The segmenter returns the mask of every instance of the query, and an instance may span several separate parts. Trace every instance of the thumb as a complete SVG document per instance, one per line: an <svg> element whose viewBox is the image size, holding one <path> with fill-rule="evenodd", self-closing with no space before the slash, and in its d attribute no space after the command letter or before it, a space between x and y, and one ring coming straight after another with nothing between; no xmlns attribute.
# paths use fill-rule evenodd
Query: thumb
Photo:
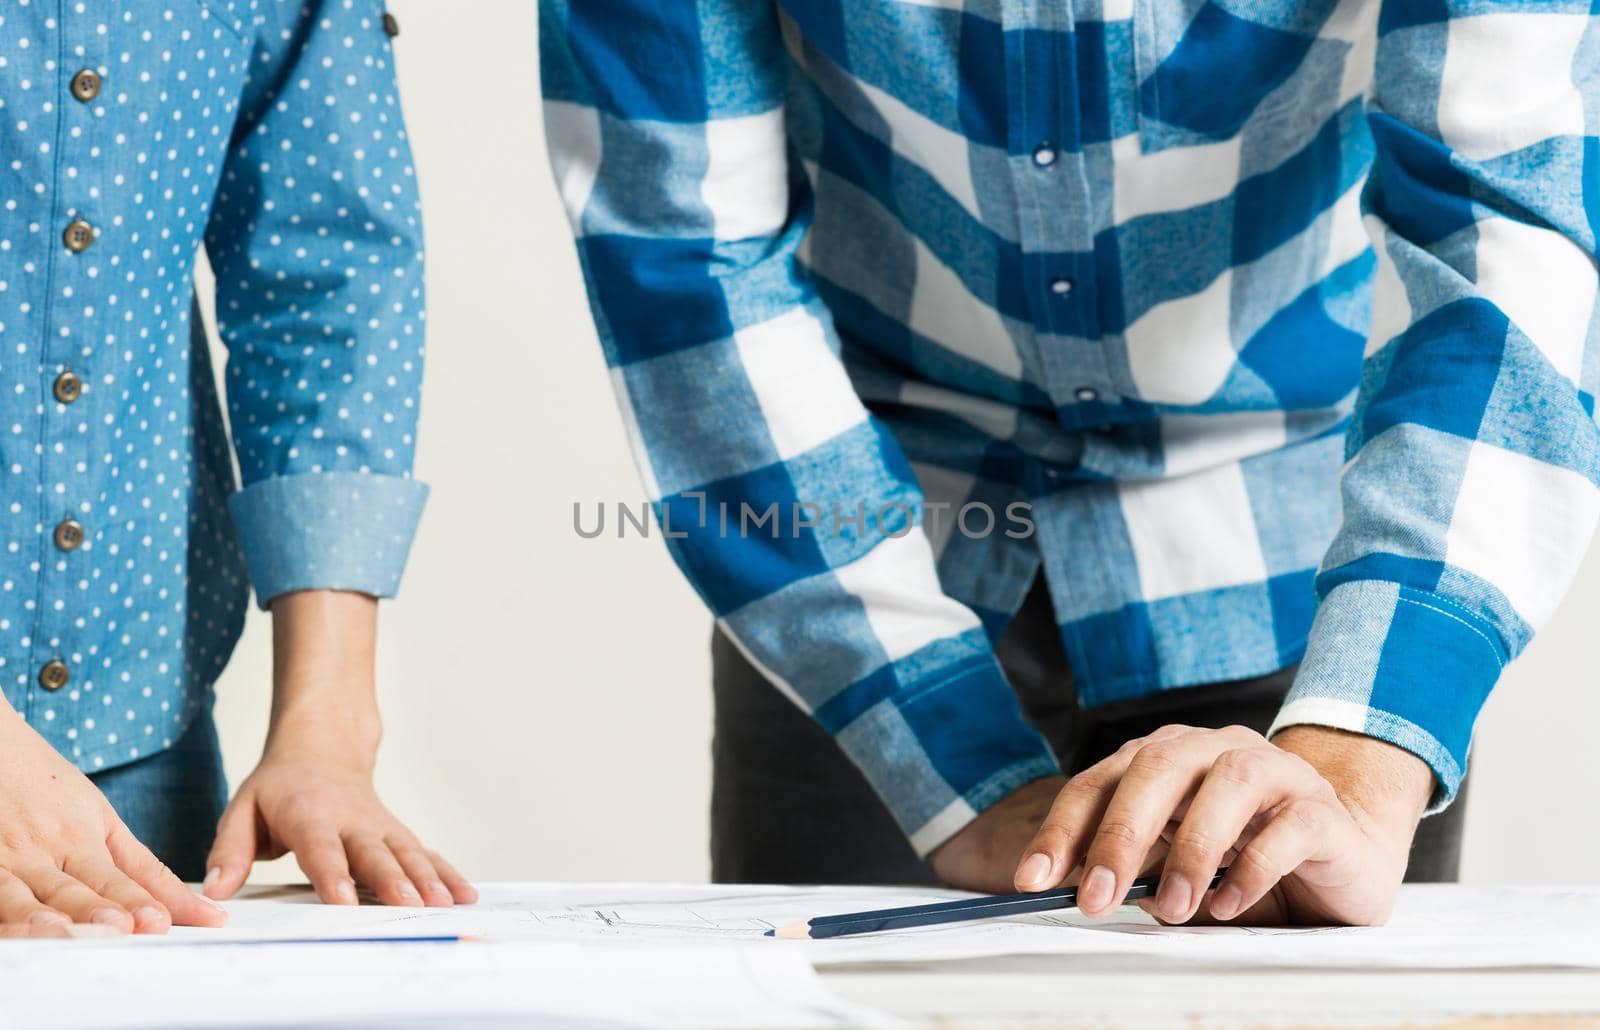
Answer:
<svg viewBox="0 0 1600 1030"><path fill-rule="evenodd" d="M228 806L219 822L216 837L208 859L203 891L206 896L215 900L224 900L233 896L246 880L257 854L257 815L252 794L241 792Z"/></svg>

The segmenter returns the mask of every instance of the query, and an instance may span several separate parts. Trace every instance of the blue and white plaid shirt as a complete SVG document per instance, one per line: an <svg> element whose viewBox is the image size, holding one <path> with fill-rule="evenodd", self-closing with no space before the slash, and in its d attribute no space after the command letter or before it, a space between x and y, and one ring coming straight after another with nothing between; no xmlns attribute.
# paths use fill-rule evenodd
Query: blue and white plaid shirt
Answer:
<svg viewBox="0 0 1600 1030"><path fill-rule="evenodd" d="M1021 717L990 647L1042 568L1081 696L1089 705L1301 665L1276 727L1309 722L1382 737L1421 756L1437 774L1436 808L1458 789L1476 716L1497 678L1561 598L1597 522L1600 447L1592 406L1600 365L1596 248L1600 213L1600 3L1418 0L542 0L547 132L617 392L672 553L731 636L765 673L836 735L924 854L1019 784L1055 769L1048 750Z"/></svg>

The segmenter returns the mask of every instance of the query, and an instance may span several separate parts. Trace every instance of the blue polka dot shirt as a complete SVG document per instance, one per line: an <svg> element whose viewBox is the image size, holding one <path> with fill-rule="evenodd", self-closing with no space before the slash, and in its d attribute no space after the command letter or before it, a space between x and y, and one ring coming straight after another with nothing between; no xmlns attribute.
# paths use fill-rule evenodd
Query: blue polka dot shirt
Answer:
<svg viewBox="0 0 1600 1030"><path fill-rule="evenodd" d="M423 270L416 184L394 80L390 32L380 0L156 0L124 5L72 0L9 0L0 6L0 514L0 678L6 699L61 752L89 772L127 763L174 743L208 697L241 629L252 582L260 604L293 589L334 588L387 596L396 590L427 490L410 476L423 356ZM193 296L194 260L203 244L215 272L218 329L227 348L225 423Z"/></svg>

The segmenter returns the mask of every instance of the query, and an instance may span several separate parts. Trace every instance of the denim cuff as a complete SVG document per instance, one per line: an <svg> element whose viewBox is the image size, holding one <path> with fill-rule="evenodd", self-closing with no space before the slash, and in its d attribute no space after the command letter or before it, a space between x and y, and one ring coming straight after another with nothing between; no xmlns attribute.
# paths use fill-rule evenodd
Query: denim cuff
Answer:
<svg viewBox="0 0 1600 1030"><path fill-rule="evenodd" d="M314 589L344 590L388 598L396 594L429 489L415 479L364 473L327 472L272 477L251 485L230 497L229 508L238 529L259 605L264 609L274 597L292 591Z"/></svg>

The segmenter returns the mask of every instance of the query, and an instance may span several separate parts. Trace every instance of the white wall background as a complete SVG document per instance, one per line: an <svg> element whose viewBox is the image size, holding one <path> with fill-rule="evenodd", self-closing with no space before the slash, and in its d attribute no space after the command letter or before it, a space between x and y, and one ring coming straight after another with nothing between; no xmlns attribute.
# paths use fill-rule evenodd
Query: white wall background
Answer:
<svg viewBox="0 0 1600 1030"><path fill-rule="evenodd" d="M418 474L434 489L401 596L383 608L379 671L387 732L378 774L384 797L425 839L479 879L704 880L709 768L708 618L656 539L579 539L571 529L572 504L642 500L585 304L573 249L547 168L539 122L534 5L530 0L389 0L403 30L397 44L403 91L425 197L429 243L430 341ZM1475 753L1465 877L1473 882L1600 882L1597 743L1600 562L1595 558L1553 624L1507 675L1481 723ZM256 612L220 688L219 716L230 780L236 784L251 768L264 734L269 694L270 625ZM290 859L258 869L258 880L296 878Z"/></svg>

